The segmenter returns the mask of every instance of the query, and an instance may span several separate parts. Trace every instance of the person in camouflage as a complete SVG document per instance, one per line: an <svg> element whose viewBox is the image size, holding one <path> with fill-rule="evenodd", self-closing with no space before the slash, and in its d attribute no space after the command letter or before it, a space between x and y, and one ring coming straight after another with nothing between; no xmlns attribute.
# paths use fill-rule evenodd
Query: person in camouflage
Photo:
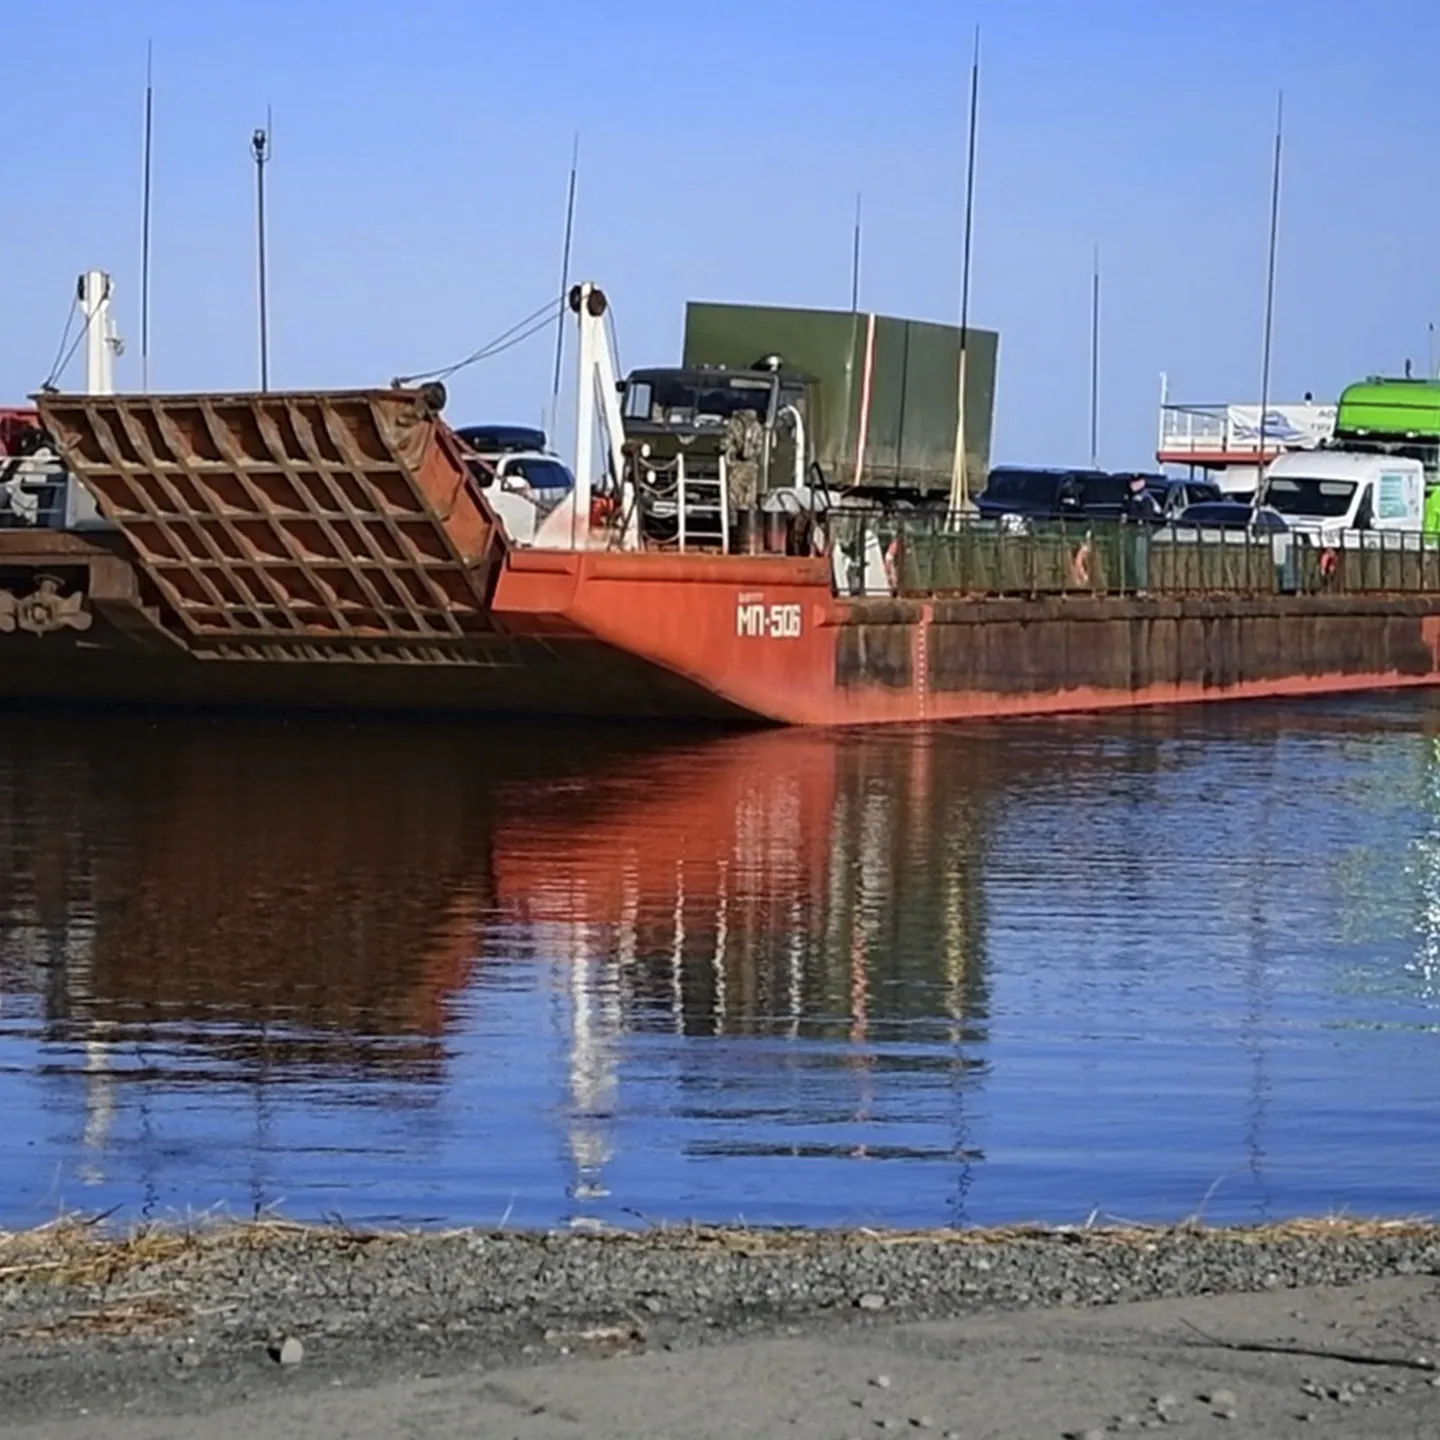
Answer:
<svg viewBox="0 0 1440 1440"><path fill-rule="evenodd" d="M733 413L727 420L723 440L723 453L726 461L728 502L732 516L743 510L753 509L759 504L760 470L764 446L764 430L756 410L744 409Z"/></svg>

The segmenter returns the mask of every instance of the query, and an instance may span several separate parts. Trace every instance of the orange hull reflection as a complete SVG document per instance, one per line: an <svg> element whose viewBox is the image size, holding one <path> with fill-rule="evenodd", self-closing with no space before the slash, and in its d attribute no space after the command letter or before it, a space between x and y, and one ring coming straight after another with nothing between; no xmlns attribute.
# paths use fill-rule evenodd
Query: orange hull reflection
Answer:
<svg viewBox="0 0 1440 1440"><path fill-rule="evenodd" d="M495 833L493 872L496 912L508 929L545 931L546 948L559 956L624 961L623 988L643 1018L704 1030L799 1022L801 1015L829 1017L853 1038L863 1038L875 956L884 964L895 902L913 896L917 907L950 892L933 882L944 855L931 844L941 825L978 821L968 797L974 777L961 773L936 790L931 775L932 731L906 730L864 737L812 731L759 732L635 759L624 773L593 775L566 794L535 796L527 807L508 808ZM978 863L953 877L961 893L951 924L936 916L937 956L960 991L978 971ZM982 828L978 823L955 851L977 857ZM973 992L953 1006L957 1014L978 1008ZM905 923L922 919L913 907Z"/></svg>

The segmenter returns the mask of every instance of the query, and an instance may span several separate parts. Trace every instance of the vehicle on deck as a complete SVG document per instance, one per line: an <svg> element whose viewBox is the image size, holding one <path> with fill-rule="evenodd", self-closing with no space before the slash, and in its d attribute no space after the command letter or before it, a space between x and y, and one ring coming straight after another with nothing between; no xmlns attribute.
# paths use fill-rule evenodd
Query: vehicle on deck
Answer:
<svg viewBox="0 0 1440 1440"><path fill-rule="evenodd" d="M26 408L0 408L0 528L18 528L32 526L42 522L62 525L75 523L76 515L65 511L66 478L50 438L41 425L37 411Z"/></svg>
<svg viewBox="0 0 1440 1440"><path fill-rule="evenodd" d="M1229 500L1203 501L1189 506L1177 515L1171 524L1179 530L1218 530L1244 532L1250 534L1278 534L1288 532L1291 528L1284 516L1267 507L1256 508L1249 503Z"/></svg>
<svg viewBox="0 0 1440 1440"><path fill-rule="evenodd" d="M545 519L575 491L574 475L550 449L543 429L504 425L460 427L455 433L467 448L467 466L504 523L511 538L522 544L532 543Z"/></svg>
<svg viewBox="0 0 1440 1440"><path fill-rule="evenodd" d="M26 407L0 407L0 457L19 457L29 453L45 439L36 410Z"/></svg>
<svg viewBox="0 0 1440 1440"><path fill-rule="evenodd" d="M1192 504L1221 498L1221 491L1212 481L1181 479L1141 472L1113 472L1060 468L996 467L991 473L985 490L977 497L976 507L982 518L1023 517L1028 520L1087 518L1114 521L1122 514L1131 480L1141 473L1158 508L1157 522L1162 522Z"/></svg>
<svg viewBox="0 0 1440 1440"><path fill-rule="evenodd" d="M1101 471L1077 468L1001 466L991 470L984 490L976 497L975 506L981 518L1023 517L1029 519L1062 519L1080 516L1099 499L1108 477ZM1124 487L1118 484L1114 488L1117 507Z"/></svg>
<svg viewBox="0 0 1440 1440"><path fill-rule="evenodd" d="M1398 455L1353 453L1331 450L1293 453L1279 457L1267 468L1261 491L1262 504L1284 516L1291 529L1326 536L1351 531L1419 531L1423 528L1425 495L1424 470L1420 460Z"/></svg>
<svg viewBox="0 0 1440 1440"><path fill-rule="evenodd" d="M945 508L957 496L964 509L988 470L997 340L995 332L858 312L694 302L687 308L681 364L638 369L610 381L620 398L614 419L623 429L623 456L615 456L610 478L613 494L630 487L637 533L646 544L732 552L785 545L793 554L808 553L819 537L812 518L831 509ZM964 420L960 423L960 378L964 376ZM963 460L957 463L956 442L964 436Z"/></svg>
<svg viewBox="0 0 1440 1440"><path fill-rule="evenodd" d="M1440 485L1440 380L1374 376L1345 388L1339 400L1332 448L1355 454L1366 453L1412 459L1423 465L1427 485Z"/></svg>
<svg viewBox="0 0 1440 1440"><path fill-rule="evenodd" d="M842 503L947 505L958 487L962 509L981 488L988 470L998 341L997 333L970 325L964 333L956 326L864 312L693 302L686 309L681 371L711 376L780 373L784 395L777 410L769 466L773 484L791 487L796 466L783 452L793 443L792 419L782 413L787 403L800 412L804 430L802 475ZM963 373L965 401L963 428L957 415L958 382ZM965 460L957 472L955 442L963 435Z"/></svg>
<svg viewBox="0 0 1440 1440"><path fill-rule="evenodd" d="M1225 498L1220 486L1215 481L1192 478L1181 478L1146 474L1146 487L1155 498L1165 519L1173 519L1193 505L1218 502Z"/></svg>
<svg viewBox="0 0 1440 1440"><path fill-rule="evenodd" d="M729 550L731 519L741 512L750 513L777 487L806 488L808 462L804 421L807 377L783 369L777 356L774 368L729 369L721 366L635 370L621 383L624 437L637 481L641 534L657 542L707 543Z"/></svg>

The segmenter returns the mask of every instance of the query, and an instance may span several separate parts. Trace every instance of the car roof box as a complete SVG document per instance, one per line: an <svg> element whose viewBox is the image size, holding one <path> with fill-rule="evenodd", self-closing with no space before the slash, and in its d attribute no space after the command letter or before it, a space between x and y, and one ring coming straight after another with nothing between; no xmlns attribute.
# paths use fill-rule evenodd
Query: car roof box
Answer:
<svg viewBox="0 0 1440 1440"><path fill-rule="evenodd" d="M455 432L459 438L473 450L488 453L506 453L528 451L543 451L547 449L547 436L543 430L533 427L509 425L479 425L462 427Z"/></svg>

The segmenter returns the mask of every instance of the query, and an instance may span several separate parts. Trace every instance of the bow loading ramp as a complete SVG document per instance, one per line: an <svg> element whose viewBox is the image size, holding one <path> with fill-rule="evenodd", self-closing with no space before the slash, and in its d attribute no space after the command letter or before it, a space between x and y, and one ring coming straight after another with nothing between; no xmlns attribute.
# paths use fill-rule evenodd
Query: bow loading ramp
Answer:
<svg viewBox="0 0 1440 1440"><path fill-rule="evenodd" d="M432 660L436 641L451 646L495 632L488 601L505 553L506 539L471 481L460 448L428 390L192 395L41 395L39 412L69 467L124 538L156 604L150 611L186 648L199 655L232 658L356 658L379 645L393 659Z"/></svg>

